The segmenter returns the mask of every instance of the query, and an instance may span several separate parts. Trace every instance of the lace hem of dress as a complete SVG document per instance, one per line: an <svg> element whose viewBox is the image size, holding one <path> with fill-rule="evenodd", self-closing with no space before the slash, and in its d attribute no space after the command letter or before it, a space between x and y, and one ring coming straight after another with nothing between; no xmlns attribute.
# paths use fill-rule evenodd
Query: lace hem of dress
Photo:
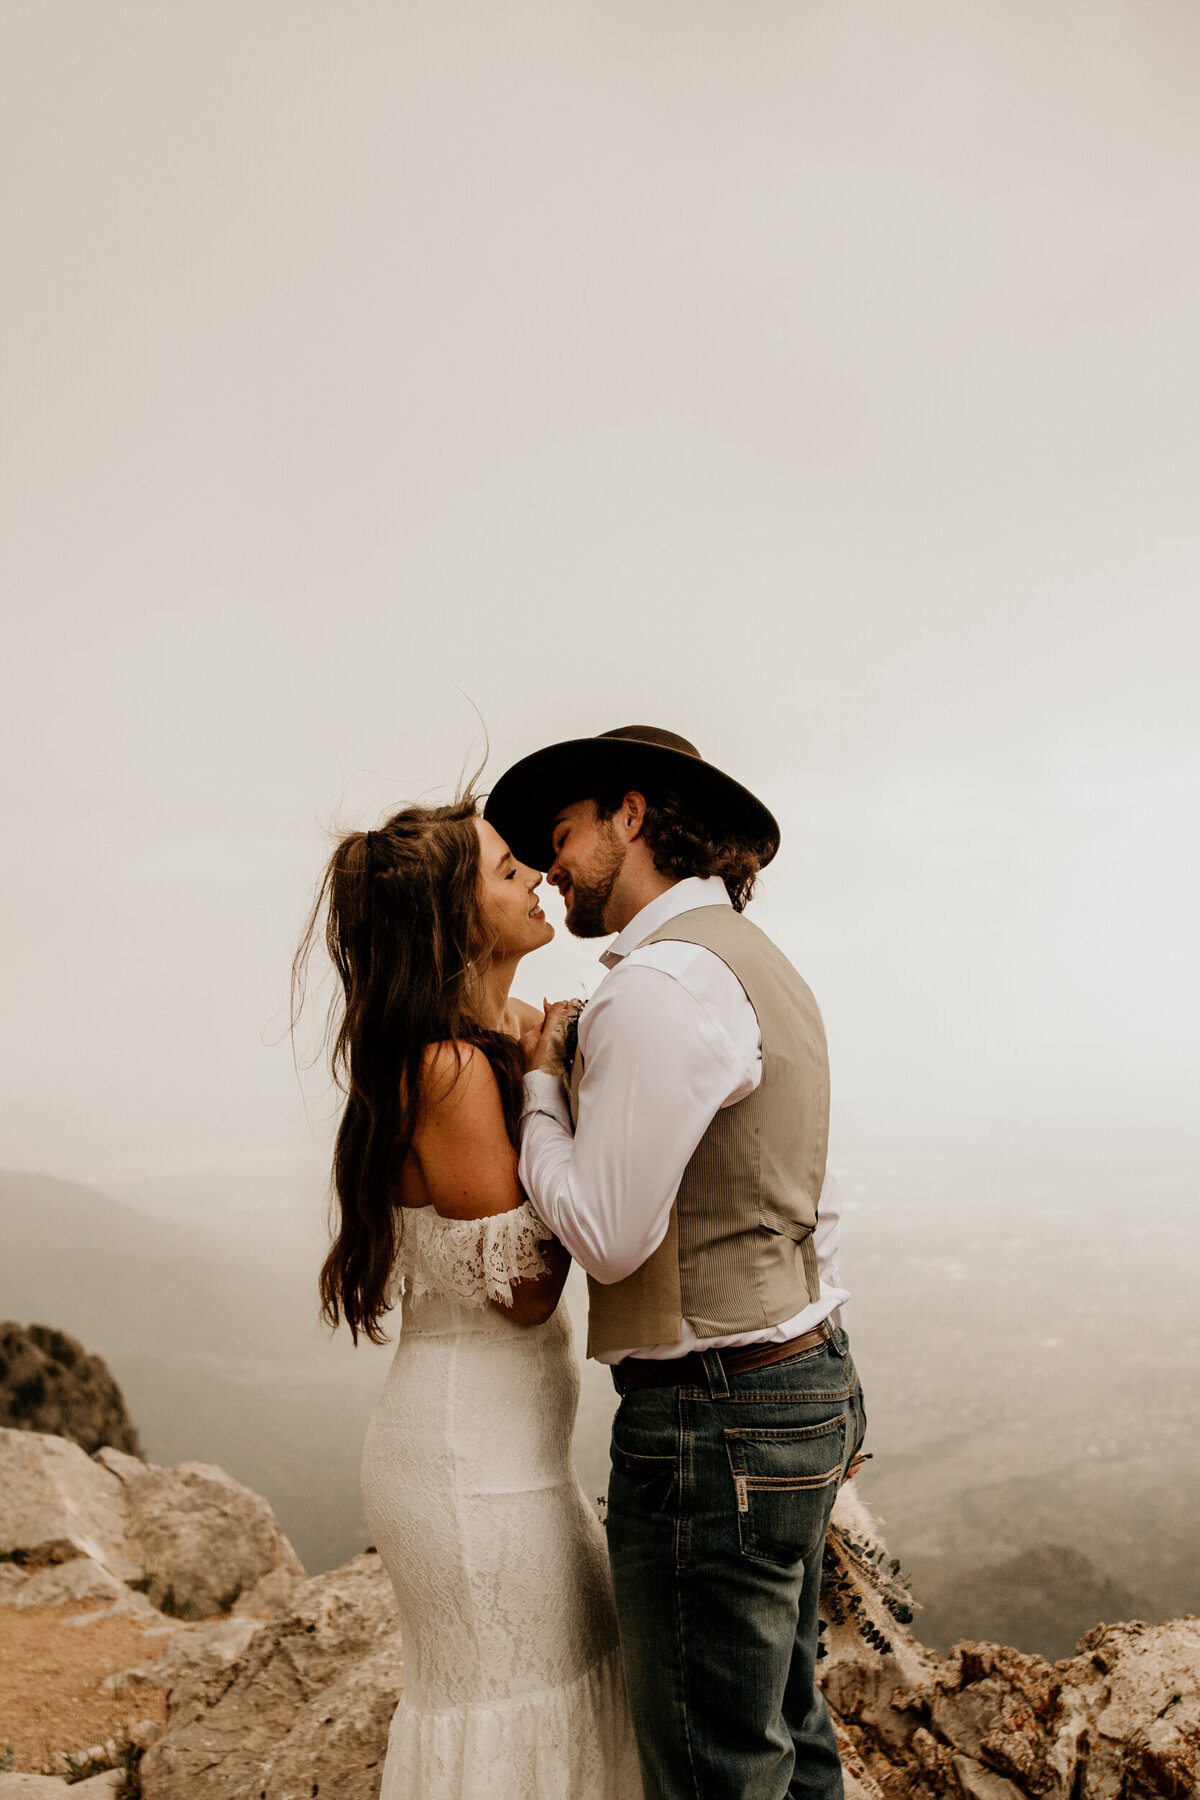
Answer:
<svg viewBox="0 0 1200 1800"><path fill-rule="evenodd" d="M399 1248L389 1288L389 1301L396 1305L404 1297L414 1300L429 1296L447 1295L480 1308L495 1300L510 1306L513 1301L513 1283L550 1272L540 1246L553 1236L526 1201L513 1210L478 1220L454 1220L437 1213L432 1206L408 1209L401 1214Z"/></svg>
<svg viewBox="0 0 1200 1800"><path fill-rule="evenodd" d="M513 1698L497 1705L423 1711L402 1696L393 1717L379 1800L460 1800L463 1795L486 1795L496 1800L642 1800L642 1787L618 1654L615 1650L573 1681L555 1689Z"/></svg>

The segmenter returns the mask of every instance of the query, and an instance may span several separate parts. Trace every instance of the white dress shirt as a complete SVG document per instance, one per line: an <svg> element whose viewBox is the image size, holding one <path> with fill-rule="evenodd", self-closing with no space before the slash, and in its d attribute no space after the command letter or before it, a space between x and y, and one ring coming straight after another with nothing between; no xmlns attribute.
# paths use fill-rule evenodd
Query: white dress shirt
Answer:
<svg viewBox="0 0 1200 1800"><path fill-rule="evenodd" d="M519 1178L534 1207L588 1274L605 1285L621 1280L644 1263L663 1240L684 1170L717 1111L744 1098L758 1087L762 1073L761 1034L750 999L729 967L709 949L677 940L637 946L672 918L697 908L730 903L724 883L717 877L684 879L639 911L600 959L610 971L579 1018L578 1048L584 1059L575 1134L563 1082L544 1070L526 1075ZM694 1349L789 1341L819 1324L849 1298L837 1272L840 1202L835 1181L826 1176L814 1240L821 1280L820 1298L794 1317L754 1331L700 1340L686 1318L677 1342L605 1352L598 1360L615 1363L628 1355L671 1359Z"/></svg>

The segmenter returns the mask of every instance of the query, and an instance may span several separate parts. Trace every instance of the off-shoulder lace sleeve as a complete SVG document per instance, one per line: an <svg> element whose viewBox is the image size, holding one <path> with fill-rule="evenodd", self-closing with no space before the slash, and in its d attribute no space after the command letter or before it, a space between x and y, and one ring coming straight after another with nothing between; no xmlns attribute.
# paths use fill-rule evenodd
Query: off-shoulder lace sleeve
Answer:
<svg viewBox="0 0 1200 1800"><path fill-rule="evenodd" d="M391 1287L392 1300L445 1294L471 1305L485 1306L491 1299L511 1306L514 1282L539 1276L550 1270L540 1247L553 1236L526 1201L510 1211L478 1220L454 1220L438 1214L432 1206L406 1210L401 1214L399 1247Z"/></svg>

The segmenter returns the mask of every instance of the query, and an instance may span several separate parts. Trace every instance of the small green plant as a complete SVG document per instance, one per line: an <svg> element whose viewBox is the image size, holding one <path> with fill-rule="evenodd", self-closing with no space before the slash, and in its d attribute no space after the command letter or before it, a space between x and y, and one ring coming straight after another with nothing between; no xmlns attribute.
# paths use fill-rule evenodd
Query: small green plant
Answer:
<svg viewBox="0 0 1200 1800"><path fill-rule="evenodd" d="M0 1773L13 1771L15 1767L15 1746L9 1741L0 1755Z"/></svg>

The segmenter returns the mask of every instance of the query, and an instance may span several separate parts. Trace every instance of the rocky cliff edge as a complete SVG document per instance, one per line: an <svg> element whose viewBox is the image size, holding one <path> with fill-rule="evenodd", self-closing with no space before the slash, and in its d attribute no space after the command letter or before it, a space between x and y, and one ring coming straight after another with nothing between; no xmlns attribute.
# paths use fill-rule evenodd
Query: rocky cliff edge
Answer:
<svg viewBox="0 0 1200 1800"><path fill-rule="evenodd" d="M376 1800L390 1716L403 1683L402 1647L387 1574L372 1551L309 1580L265 1501L215 1466L189 1462L167 1470L107 1447L90 1457L73 1441L28 1430L0 1429L0 1644L5 1656L0 1742L0 1800L51 1800L71 1779L74 1793L154 1800ZM843 1750L849 1800L1187 1800L1200 1792L1200 1622L1116 1623L1088 1633L1071 1659L1054 1664L993 1644L960 1644L944 1659L917 1642L874 1525L851 1488L840 1496L825 1567L822 1679ZM89 1742L99 1720L107 1735Z"/></svg>

